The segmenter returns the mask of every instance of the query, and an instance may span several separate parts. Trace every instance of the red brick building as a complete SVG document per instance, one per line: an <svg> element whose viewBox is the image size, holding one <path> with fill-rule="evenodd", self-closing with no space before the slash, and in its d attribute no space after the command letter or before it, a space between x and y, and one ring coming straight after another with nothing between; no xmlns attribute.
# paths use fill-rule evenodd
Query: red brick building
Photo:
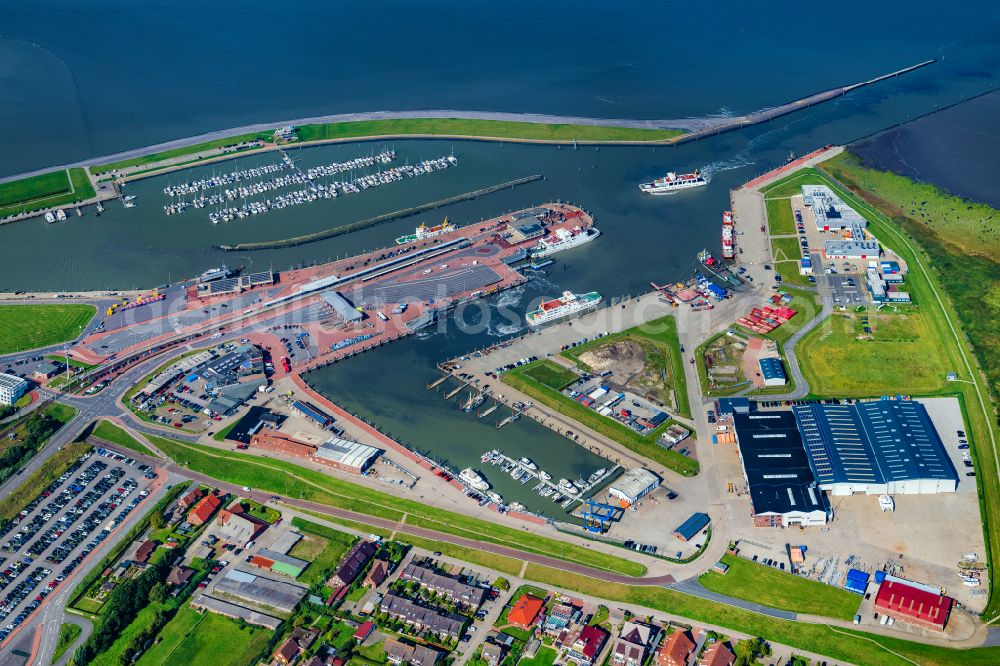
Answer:
<svg viewBox="0 0 1000 666"><path fill-rule="evenodd" d="M954 602L952 598L897 580L886 579L880 586L875 602L876 611L901 621L938 631L943 631L948 621Z"/></svg>

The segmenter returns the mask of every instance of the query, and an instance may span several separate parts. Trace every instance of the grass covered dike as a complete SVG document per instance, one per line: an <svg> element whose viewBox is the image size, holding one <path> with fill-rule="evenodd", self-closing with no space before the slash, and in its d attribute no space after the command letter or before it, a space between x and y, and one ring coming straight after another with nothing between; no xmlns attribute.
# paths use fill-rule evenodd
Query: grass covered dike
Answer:
<svg viewBox="0 0 1000 666"><path fill-rule="evenodd" d="M397 521L405 520L407 525L426 528L461 537L504 546L613 572L634 576L644 575L646 568L641 564L576 545L425 505L418 501L386 495L285 461L260 458L252 455L221 451L208 447L150 435L151 442L165 454L181 465L225 482L264 490L277 494L316 502L366 515Z"/></svg>
<svg viewBox="0 0 1000 666"><path fill-rule="evenodd" d="M68 205L95 197L95 193L84 168L74 168L48 172L0 184L0 218L41 209Z"/></svg>

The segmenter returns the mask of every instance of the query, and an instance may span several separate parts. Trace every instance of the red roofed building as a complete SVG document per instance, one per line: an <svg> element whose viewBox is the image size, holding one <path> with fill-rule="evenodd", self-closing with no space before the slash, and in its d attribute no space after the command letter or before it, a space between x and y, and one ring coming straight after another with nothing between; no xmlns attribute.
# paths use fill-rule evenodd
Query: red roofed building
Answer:
<svg viewBox="0 0 1000 666"><path fill-rule="evenodd" d="M580 666L591 666L599 655L609 635L606 631L598 626L590 625L583 628L567 652L567 658Z"/></svg>
<svg viewBox="0 0 1000 666"><path fill-rule="evenodd" d="M543 600L528 594L523 594L514 605L508 613L508 619L509 623L527 630L533 625L544 605Z"/></svg>
<svg viewBox="0 0 1000 666"><path fill-rule="evenodd" d="M147 563L150 557L159 545L158 542L151 540L147 540L137 548L134 559L135 561L143 564Z"/></svg>
<svg viewBox="0 0 1000 666"><path fill-rule="evenodd" d="M896 580L886 579L881 585L875 600L875 610L899 620L934 630L943 631L947 623L954 602L952 598Z"/></svg>
<svg viewBox="0 0 1000 666"><path fill-rule="evenodd" d="M375 626L373 622L369 621L366 621L359 625L354 635L354 639L359 643L363 642L372 632Z"/></svg>
<svg viewBox="0 0 1000 666"><path fill-rule="evenodd" d="M183 496L178 502L178 506L182 509L187 509L204 496L204 491L200 488L195 488Z"/></svg>
<svg viewBox="0 0 1000 666"><path fill-rule="evenodd" d="M699 666L732 666L736 659L734 654L729 648L724 641L718 640L705 650L698 662Z"/></svg>
<svg viewBox="0 0 1000 666"><path fill-rule="evenodd" d="M188 522L194 525L201 525L208 521L221 504L220 499L214 495L208 495L198 502L188 515Z"/></svg>
<svg viewBox="0 0 1000 666"><path fill-rule="evenodd" d="M687 631L681 629L677 629L665 640L656 656L656 660L657 666L686 666L696 645L689 635Z"/></svg>

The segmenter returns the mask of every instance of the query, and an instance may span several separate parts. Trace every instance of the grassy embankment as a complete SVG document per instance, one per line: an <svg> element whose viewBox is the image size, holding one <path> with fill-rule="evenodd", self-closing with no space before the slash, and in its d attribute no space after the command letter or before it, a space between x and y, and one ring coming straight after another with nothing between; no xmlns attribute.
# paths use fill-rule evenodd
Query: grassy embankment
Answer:
<svg viewBox="0 0 1000 666"><path fill-rule="evenodd" d="M343 509L457 536L500 545L628 575L642 575L646 568L640 564L575 545L429 506L417 501L386 495L286 461L263 459L253 455L218 451L211 448L150 435L150 441L176 462L193 470L236 485L253 487L289 497L304 499Z"/></svg>
<svg viewBox="0 0 1000 666"><path fill-rule="evenodd" d="M152 457L156 457L155 453L136 439L126 431L118 426L106 420L100 420L92 433L93 436L103 440L132 450L140 454Z"/></svg>
<svg viewBox="0 0 1000 666"><path fill-rule="evenodd" d="M591 125L555 124L492 120L432 118L413 118L346 122L303 126L299 128L297 134L301 142L384 136L421 135L467 136L481 138L516 139L548 142L664 142L686 133L678 130L638 129Z"/></svg>
<svg viewBox="0 0 1000 666"><path fill-rule="evenodd" d="M311 585L327 580L343 556L355 541L355 537L345 532L333 529L295 517L291 523L307 536L295 545L290 555L311 562L299 579L304 585Z"/></svg>
<svg viewBox="0 0 1000 666"><path fill-rule="evenodd" d="M707 589L733 597L784 610L849 620L853 618L862 600L860 596L844 589L811 580L727 554L721 560L730 567L725 575L711 570L699 576L699 582Z"/></svg>
<svg viewBox="0 0 1000 666"><path fill-rule="evenodd" d="M792 207L787 196L779 198L767 198L765 202L769 233L773 236L790 235L797 234Z"/></svg>
<svg viewBox="0 0 1000 666"><path fill-rule="evenodd" d="M918 314L926 333L921 333L922 347L913 342L871 343L908 345L912 352L902 362L916 369L926 361L923 357L933 346L937 359L944 359L937 385L931 380L920 392L912 388L912 370L896 372L882 364L882 369L895 373L890 392L904 392L916 395L955 395L962 403L976 469L981 511L984 519L984 535L990 564L1000 561L1000 470L997 446L996 413L991 403L988 382L984 380L973 351L983 355L987 375L998 359L997 347L986 342L995 334L997 308L992 297L997 291L996 269L988 268L989 260L962 256L931 234L926 226L900 213L890 218L876 207L876 203L890 211L900 211L890 202L885 202L874 192L868 192L850 178L856 173L865 173L853 157L835 159L823 164L838 177L842 177L864 193L865 199L855 196L825 172L814 168L804 169L776 183L769 191L798 189L805 182L825 183L868 219L870 230L883 244L896 252L907 265L906 286L915 303L907 311ZM869 386L859 379L855 385L842 386L845 395L874 397L883 394L888 386ZM1000 615L1000 588L994 588L983 616L988 621ZM944 379L944 368L958 372L963 381L947 383ZM934 194L914 183L913 199ZM959 326L967 322L970 331L968 341ZM981 282L971 278L970 270L977 271ZM991 577L991 585L999 585L1000 577ZM817 378L816 387L822 387L823 375ZM976 218L967 223L975 227Z"/></svg>
<svg viewBox="0 0 1000 666"><path fill-rule="evenodd" d="M822 164L832 176L858 192L864 201L856 200L864 212L878 218L872 230L879 239L897 251L908 264L907 286L935 339L941 342L949 370L957 371L962 382L948 383L939 393L958 394L963 403L976 470L980 503L986 525L984 532L991 568L1000 562L1000 463L995 405L1000 395L1000 262L1000 237L996 234L1000 211L950 195L933 186L916 183L903 177L864 168L857 157L846 153ZM983 617L988 621L1000 616L1000 577L991 575L991 596Z"/></svg>
<svg viewBox="0 0 1000 666"><path fill-rule="evenodd" d="M5 354L38 348L73 340L96 313L94 305L74 303L56 304L4 305L0 305L0 354Z"/></svg>
<svg viewBox="0 0 1000 666"><path fill-rule="evenodd" d="M646 363L651 365L665 378L664 385L661 390L672 393L676 412L683 417L690 418L691 414L683 361L677 329L676 319L672 314L617 333L614 333L562 352L562 356L574 361L579 368L590 369L578 358L583 352L622 340L627 340L640 345L646 354Z"/></svg>
<svg viewBox="0 0 1000 666"><path fill-rule="evenodd" d="M264 140L269 141L273 139L273 131L267 131L233 136L201 143L195 145L158 152L138 157L121 160L91 167L91 172L96 175L103 174L116 170L145 165L153 166L157 163L176 158L249 142L257 140Z"/></svg>
<svg viewBox="0 0 1000 666"><path fill-rule="evenodd" d="M605 126L558 124L481 120L416 118L412 119L393 119L306 125L297 128L298 141L288 145L294 146L320 141L330 141L385 136L456 136L549 142L666 142L684 134L681 130L636 129ZM266 131L230 137L90 167L93 174L104 174L117 169L148 165L154 170L157 163L254 140L273 141L273 131ZM193 159L183 165L199 161Z"/></svg>
<svg viewBox="0 0 1000 666"><path fill-rule="evenodd" d="M67 205L94 197L95 193L84 168L74 168L67 170L54 171L0 184L0 218L26 212Z"/></svg>

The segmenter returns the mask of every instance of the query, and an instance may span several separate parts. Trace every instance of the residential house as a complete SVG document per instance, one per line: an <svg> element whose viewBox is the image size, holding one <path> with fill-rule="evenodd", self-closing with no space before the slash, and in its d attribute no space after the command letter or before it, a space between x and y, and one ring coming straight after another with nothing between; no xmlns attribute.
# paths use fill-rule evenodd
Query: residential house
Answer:
<svg viewBox="0 0 1000 666"><path fill-rule="evenodd" d="M287 666L293 663L301 651L297 643L292 638L288 638L280 646L273 655L274 660L278 663Z"/></svg>
<svg viewBox="0 0 1000 666"><path fill-rule="evenodd" d="M388 577L388 564L383 560L375 560L366 577L363 583L364 586L374 589L378 587Z"/></svg>
<svg viewBox="0 0 1000 666"><path fill-rule="evenodd" d="M478 609L482 604L487 592L482 588L465 584L453 577L441 574L430 568L411 563L407 565L400 576L400 580L416 583L444 597L454 603L459 603L472 608Z"/></svg>
<svg viewBox="0 0 1000 666"><path fill-rule="evenodd" d="M181 510L186 510L193 505L205 495L205 491L201 487L196 487L184 495L182 498L178 500L177 505Z"/></svg>
<svg viewBox="0 0 1000 666"><path fill-rule="evenodd" d="M383 645L388 661L394 665L405 664L409 666L434 666L440 659L442 655L437 651L422 645L414 645L391 638L386 638Z"/></svg>
<svg viewBox="0 0 1000 666"><path fill-rule="evenodd" d="M201 499L188 514L188 522L199 527L209 520L221 504L221 500L215 494L210 494Z"/></svg>
<svg viewBox="0 0 1000 666"><path fill-rule="evenodd" d="M379 606L380 612L400 620L420 631L425 631L445 638L458 639L468 618L457 614L451 613L430 607L421 606L407 598L390 593L384 596Z"/></svg>
<svg viewBox="0 0 1000 666"><path fill-rule="evenodd" d="M483 645L481 654L482 660L491 666L497 666L502 662L506 652L505 648L503 645L491 642L488 642Z"/></svg>
<svg viewBox="0 0 1000 666"><path fill-rule="evenodd" d="M182 566L173 566L166 579L166 583L177 586L183 586L188 582L195 573L194 569Z"/></svg>
<svg viewBox="0 0 1000 666"><path fill-rule="evenodd" d="M547 616L543 626L544 630L550 632L557 632L568 627L571 623L579 621L582 611L574 605L567 603L560 603L552 607Z"/></svg>
<svg viewBox="0 0 1000 666"><path fill-rule="evenodd" d="M151 540L147 540L138 547L135 554L134 559L137 563L146 564L153 553L159 545L159 542Z"/></svg>
<svg viewBox="0 0 1000 666"><path fill-rule="evenodd" d="M579 666L592 666L599 655L609 635L604 629L598 626L590 625L585 627L579 632L567 651L566 658Z"/></svg>
<svg viewBox="0 0 1000 666"><path fill-rule="evenodd" d="M652 648L659 631L647 624L628 621L623 627L612 653L612 661L617 666L642 666L648 649Z"/></svg>
<svg viewBox="0 0 1000 666"><path fill-rule="evenodd" d="M698 662L699 666L732 666L736 659L735 655L724 641L718 640L705 650Z"/></svg>
<svg viewBox="0 0 1000 666"><path fill-rule="evenodd" d="M336 572L328 581L328 585L335 590L351 585L375 554L377 547L373 542L363 539L355 544L341 561Z"/></svg>
<svg viewBox="0 0 1000 666"><path fill-rule="evenodd" d="M678 628L664 641L656 656L656 662L657 666L687 666L687 665L696 645L687 631Z"/></svg>
<svg viewBox="0 0 1000 666"><path fill-rule="evenodd" d="M544 606L543 600L528 594L523 594L512 607L508 613L507 618L509 623L514 625L523 629L528 629L532 627Z"/></svg>

